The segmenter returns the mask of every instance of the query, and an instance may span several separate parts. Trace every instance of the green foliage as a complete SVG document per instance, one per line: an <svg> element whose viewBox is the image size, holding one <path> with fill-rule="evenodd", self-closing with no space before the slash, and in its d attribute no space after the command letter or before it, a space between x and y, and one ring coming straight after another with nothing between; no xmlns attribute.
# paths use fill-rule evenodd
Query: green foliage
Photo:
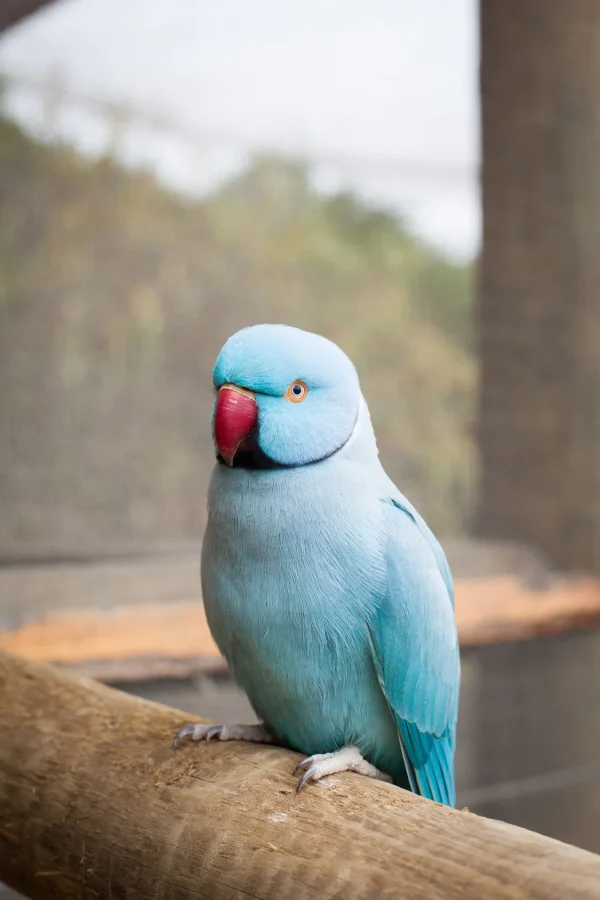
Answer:
<svg viewBox="0 0 600 900"><path fill-rule="evenodd" d="M275 158L256 158L244 173L202 202L186 202L162 189L150 175L128 173L111 160L88 163L67 148L41 146L6 119L0 121L0 371L6 395L0 417L0 489L6 487L5 539L47 538L60 509L60 527L69 540L150 536L177 538L199 532L204 505L201 498L212 462L209 428L212 363L222 342L235 328L261 321L280 321L319 331L339 343L355 360L370 407L384 463L390 475L440 531L460 531L468 514L471 447L469 428L475 369L470 349L471 268L452 264L414 239L397 220L346 193L324 198L312 188L308 166Z"/></svg>

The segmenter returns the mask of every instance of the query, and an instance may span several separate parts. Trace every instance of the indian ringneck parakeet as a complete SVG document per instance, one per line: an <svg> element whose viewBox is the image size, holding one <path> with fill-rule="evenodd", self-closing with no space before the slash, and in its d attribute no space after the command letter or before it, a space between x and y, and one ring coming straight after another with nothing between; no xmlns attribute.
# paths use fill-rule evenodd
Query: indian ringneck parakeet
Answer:
<svg viewBox="0 0 600 900"><path fill-rule="evenodd" d="M217 457L208 497L208 522L202 549L202 589L209 627L238 684L244 689L262 724L229 726L188 725L175 738L242 740L282 744L306 754L298 787L332 773L350 771L391 782L446 805L455 805L454 756L460 673L452 578L444 551L422 518L387 476L380 462L369 413L353 363L335 344L318 335L282 325L257 325L234 334L221 349L213 372L216 400L212 425Z"/></svg>

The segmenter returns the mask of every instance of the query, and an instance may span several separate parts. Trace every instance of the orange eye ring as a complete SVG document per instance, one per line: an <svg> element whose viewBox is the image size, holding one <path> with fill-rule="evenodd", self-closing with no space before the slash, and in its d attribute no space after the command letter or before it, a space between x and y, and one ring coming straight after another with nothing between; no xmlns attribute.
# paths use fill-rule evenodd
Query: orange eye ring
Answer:
<svg viewBox="0 0 600 900"><path fill-rule="evenodd" d="M308 391L307 385L303 381L295 380L289 386L285 394L285 398L294 403L298 403L303 401L306 398Z"/></svg>

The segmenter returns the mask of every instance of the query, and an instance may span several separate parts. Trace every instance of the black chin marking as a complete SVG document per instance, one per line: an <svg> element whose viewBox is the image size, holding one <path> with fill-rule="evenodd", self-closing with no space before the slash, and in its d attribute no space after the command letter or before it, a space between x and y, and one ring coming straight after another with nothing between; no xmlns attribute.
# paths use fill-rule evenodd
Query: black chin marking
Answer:
<svg viewBox="0 0 600 900"><path fill-rule="evenodd" d="M232 466L228 468L238 468L250 470L276 470L289 469L313 465L325 461L340 451L350 439L354 431L358 417L358 411L354 423L348 438L332 451L317 459L304 461L294 464L285 464L276 462L265 453L259 445L259 426L257 425L248 437L243 441L235 455ZM218 451L216 457L218 464L228 466Z"/></svg>
<svg viewBox="0 0 600 900"><path fill-rule="evenodd" d="M289 467L276 462L266 455L258 443L258 428L255 428L248 438L243 441L235 455L231 468L240 468L254 470L269 470L287 468ZM217 462L223 465L227 465L219 452L217 452Z"/></svg>

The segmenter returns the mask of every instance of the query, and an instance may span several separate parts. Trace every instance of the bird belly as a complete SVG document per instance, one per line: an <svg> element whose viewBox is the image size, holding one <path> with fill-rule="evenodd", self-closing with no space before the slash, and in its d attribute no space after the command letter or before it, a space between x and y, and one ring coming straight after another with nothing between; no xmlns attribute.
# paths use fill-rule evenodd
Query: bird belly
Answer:
<svg viewBox="0 0 600 900"><path fill-rule="evenodd" d="M270 649L274 652L269 657L249 655L244 662L240 680L257 712L282 742L307 755L330 752L350 744L358 746L363 756L379 768L394 775L403 767L396 728L367 654L353 652L354 648L339 648L337 652L323 652L322 646L308 653L306 644L302 641L300 648L292 648L289 644ZM286 660L274 672L273 661L283 656Z"/></svg>
<svg viewBox="0 0 600 900"><path fill-rule="evenodd" d="M202 549L202 588L209 626L239 685L245 690L258 716L283 742L305 754L329 752L347 744L356 744L368 760L394 777L404 769L396 727L376 675L370 652L368 625L386 588L385 536L382 506L376 493L365 486L363 473L341 464L333 477L327 464L281 472L255 474L217 467L209 496L209 518Z"/></svg>
<svg viewBox="0 0 600 900"><path fill-rule="evenodd" d="M245 691L255 711L281 742L307 755L332 751L349 744L357 745L365 758L404 785L405 777L396 726L378 682L369 649L365 617L351 615L342 584L338 597L329 595L330 603L317 606L310 604L304 588L311 581L307 572L289 573L274 584L267 571L250 567L245 577L237 578L223 559L205 575L205 602L211 631L227 660L237 682ZM255 608L240 586L252 582L251 596L262 598Z"/></svg>

